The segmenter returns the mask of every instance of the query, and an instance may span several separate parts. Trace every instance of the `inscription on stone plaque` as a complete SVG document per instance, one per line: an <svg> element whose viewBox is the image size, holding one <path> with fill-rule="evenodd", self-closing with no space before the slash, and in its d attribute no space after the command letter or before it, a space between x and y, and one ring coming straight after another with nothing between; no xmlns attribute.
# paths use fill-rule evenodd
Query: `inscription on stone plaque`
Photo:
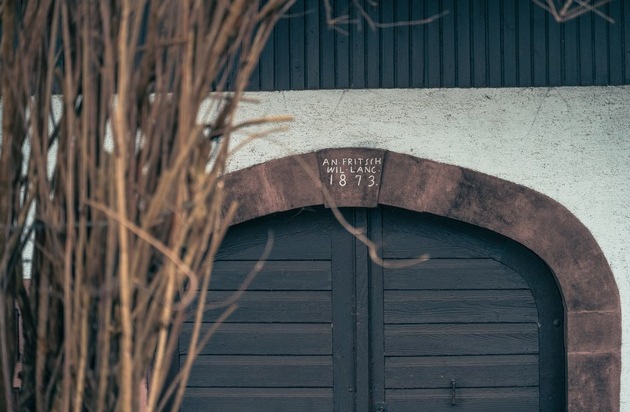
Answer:
<svg viewBox="0 0 630 412"><path fill-rule="evenodd" d="M327 181L330 186L338 185L344 187L347 185L351 185L372 187L379 184L376 177L380 175L382 164L382 157L356 158L350 158L344 157L342 158L323 158L321 166L325 175L328 176Z"/></svg>
<svg viewBox="0 0 630 412"><path fill-rule="evenodd" d="M321 181L325 191L328 195L324 203L329 206L333 204L337 206L350 206L370 204L377 205L384 160L384 151L376 149L345 148L343 149L331 149L323 150L317 153L318 164Z"/></svg>

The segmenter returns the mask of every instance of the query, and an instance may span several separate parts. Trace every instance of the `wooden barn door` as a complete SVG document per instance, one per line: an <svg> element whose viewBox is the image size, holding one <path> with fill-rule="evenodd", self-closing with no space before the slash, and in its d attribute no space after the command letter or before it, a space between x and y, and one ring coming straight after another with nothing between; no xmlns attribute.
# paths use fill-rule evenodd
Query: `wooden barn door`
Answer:
<svg viewBox="0 0 630 412"><path fill-rule="evenodd" d="M542 261L523 247L505 238L481 229L446 219L384 207L380 212L370 212L372 237L381 247L386 267L370 264L370 326L372 402L391 412L440 411L565 411L563 307L552 275ZM431 260L406 268L387 268L415 257L420 253L429 253Z"/></svg>
<svg viewBox="0 0 630 412"><path fill-rule="evenodd" d="M261 255L272 233L273 249L264 267L244 293L238 307L203 350L193 368L182 411L339 411L437 412L442 411L556 411L565 409L565 393L562 303L551 274L544 263L521 246L487 231L438 217L385 207L376 209L354 209L344 211L354 225L365 228L385 260L384 267L373 263L365 246L342 229L328 210L317 208L297 210L245 223L231 230L218 257L208 303L212 305L228 298L240 285ZM193 325L186 325L180 340L180 362L184 361ZM432 258L421 264L399 267L422 253ZM220 313L220 309L207 311L208 328Z"/></svg>

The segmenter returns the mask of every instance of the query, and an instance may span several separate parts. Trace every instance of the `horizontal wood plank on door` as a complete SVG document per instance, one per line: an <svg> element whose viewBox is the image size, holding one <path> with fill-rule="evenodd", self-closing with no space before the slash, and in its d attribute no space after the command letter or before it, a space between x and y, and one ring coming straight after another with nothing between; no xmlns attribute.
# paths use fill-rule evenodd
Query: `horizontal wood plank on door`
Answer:
<svg viewBox="0 0 630 412"><path fill-rule="evenodd" d="M493 355L491 356L455 356L443 357L439 356L419 357L389 357L385 359L386 381L386 388L391 389L436 388L451 388L451 381L455 379L457 387L510 387L537 386L539 382L538 369L538 357L534 355Z"/></svg>
<svg viewBox="0 0 630 412"><path fill-rule="evenodd" d="M443 240L415 234L411 234L403 232L388 231L383 233L383 257L386 259L416 259L422 256L426 256L431 259L440 258L464 258L468 259L475 258L485 258L485 255L473 250L454 244L449 244Z"/></svg>
<svg viewBox="0 0 630 412"><path fill-rule="evenodd" d="M260 412L264 411L283 412L320 412L333 410L333 402L332 389L326 388L284 388L280 389L268 388L188 388L181 409L182 411L227 412L235 411L242 412Z"/></svg>
<svg viewBox="0 0 630 412"><path fill-rule="evenodd" d="M533 354L538 353L538 329L536 324L432 324L408 325L385 325L385 356L430 356L506 354Z"/></svg>
<svg viewBox="0 0 630 412"><path fill-rule="evenodd" d="M331 290L331 261L316 261L308 260L306 261L265 261L263 267L257 274L247 289L252 290ZM213 274L210 285L210 290L235 290L239 288L247 276L254 268L257 262L247 261L216 261L213 268Z"/></svg>
<svg viewBox="0 0 630 412"><path fill-rule="evenodd" d="M221 325L211 339L201 350L200 355L212 354L219 355L332 355L332 329L331 324L259 324L255 323L237 324L226 323ZM187 354L193 328L193 324L184 324L180 336L180 354ZM204 327L210 327L210 324L205 324Z"/></svg>
<svg viewBox="0 0 630 412"><path fill-rule="evenodd" d="M383 257L387 259L410 259L426 253L430 258L477 258L500 257L505 243L505 239L494 233L460 222L425 213L417 213L395 208L383 207Z"/></svg>
<svg viewBox="0 0 630 412"><path fill-rule="evenodd" d="M284 213L262 220L255 220L237 225L229 229L227 234L216 257L216 260L256 260L260 259L268 243L272 241L272 250L267 260L329 260L331 255L330 251L332 222L330 213L316 213L308 209Z"/></svg>
<svg viewBox="0 0 630 412"><path fill-rule="evenodd" d="M384 308L385 323L391 324L400 323L450 323L473 322L483 323L502 322L537 322L538 316L535 302L529 290L490 290L420 291L416 290L402 291L385 291Z"/></svg>
<svg viewBox="0 0 630 412"><path fill-rule="evenodd" d="M525 289L529 287L520 275L510 268L493 259L430 259L424 262L408 267L395 269L384 268L384 289L390 289ZM387 263L403 265L407 260L395 260L387 259Z"/></svg>
<svg viewBox="0 0 630 412"><path fill-rule="evenodd" d="M281 388L302 387L333 387L333 365L331 356L200 356L195 360L187 386L198 387L204 386L213 387L277 387Z"/></svg>
<svg viewBox="0 0 630 412"><path fill-rule="evenodd" d="M238 298L237 308L224 322L229 323L240 322L281 323L321 323L332 322L331 291L246 291ZM227 301L234 296L234 292L208 292L207 301L207 306L218 305ZM205 310L205 316L207 320L213 320L218 318L225 309L224 307L214 310ZM190 321L194 320L191 316Z"/></svg>
<svg viewBox="0 0 630 412"><path fill-rule="evenodd" d="M420 411L441 412L450 412L461 410L468 412L530 412L539 410L538 397L538 388L464 388L456 390L456 405L452 406L452 393L450 389L386 390L386 397L388 410L394 412L416 412Z"/></svg>

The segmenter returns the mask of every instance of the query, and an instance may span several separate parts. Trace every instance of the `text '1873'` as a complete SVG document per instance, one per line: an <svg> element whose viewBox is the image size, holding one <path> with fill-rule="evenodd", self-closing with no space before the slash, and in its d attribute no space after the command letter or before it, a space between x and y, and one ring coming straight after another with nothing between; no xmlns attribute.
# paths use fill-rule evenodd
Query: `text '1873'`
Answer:
<svg viewBox="0 0 630 412"><path fill-rule="evenodd" d="M321 166L329 184L333 186L337 185L343 187L351 185L372 187L378 185L377 176L381 171L382 161L382 157L367 157L365 158L343 157L341 158L326 158L322 160Z"/></svg>

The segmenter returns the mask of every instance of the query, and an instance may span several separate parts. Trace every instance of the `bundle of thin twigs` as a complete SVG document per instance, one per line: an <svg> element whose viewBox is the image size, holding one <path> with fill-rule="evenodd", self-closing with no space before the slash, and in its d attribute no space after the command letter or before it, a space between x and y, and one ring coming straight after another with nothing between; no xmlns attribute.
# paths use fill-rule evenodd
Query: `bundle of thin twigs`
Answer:
<svg viewBox="0 0 630 412"><path fill-rule="evenodd" d="M290 0L178 1L157 0L80 2L72 1L11 1L2 3L2 97L3 113L1 186L1 330L10 330L13 315L12 300L16 298L22 314L24 339L20 409L39 411L62 410L137 410L146 395L146 410L162 409L170 396L170 407L177 408L194 355L189 357L177 379L166 379L182 322L190 311L184 310L197 298L201 303L212 271L212 261L235 206L225 207L221 180L227 156L229 136L238 127L233 121L235 110L274 23L294 1ZM17 349L7 334L0 333L3 388L10 388ZM21 261L23 247L34 236L30 293L23 287ZM204 339L197 330L188 352L194 354ZM10 390L3 390L5 408L13 409ZM148 396L140 389L149 371ZM199 324L203 314L201 304L193 319ZM202 125L200 117L213 120Z"/></svg>

